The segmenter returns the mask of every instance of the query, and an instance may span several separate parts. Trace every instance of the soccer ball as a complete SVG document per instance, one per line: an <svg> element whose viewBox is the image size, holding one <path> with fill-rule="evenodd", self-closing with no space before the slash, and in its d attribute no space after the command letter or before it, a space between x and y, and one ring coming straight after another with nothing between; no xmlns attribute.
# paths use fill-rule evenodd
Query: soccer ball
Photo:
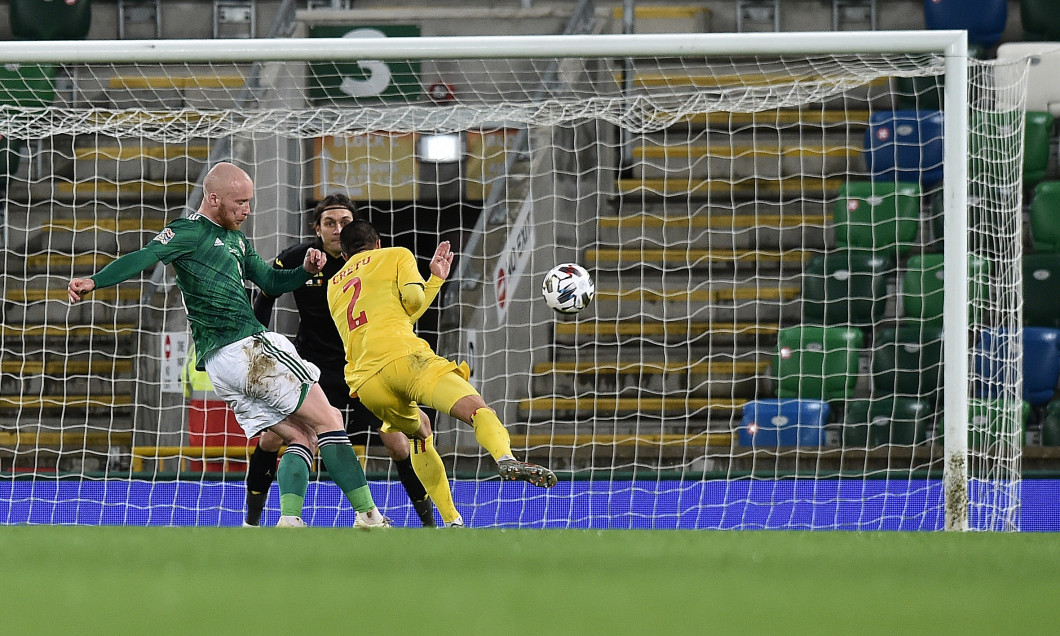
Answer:
<svg viewBox="0 0 1060 636"><path fill-rule="evenodd" d="M594 297L595 287L590 274L582 266L572 263L563 263L554 267L545 275L542 285L542 293L548 306L558 313L569 314L577 313L586 307Z"/></svg>

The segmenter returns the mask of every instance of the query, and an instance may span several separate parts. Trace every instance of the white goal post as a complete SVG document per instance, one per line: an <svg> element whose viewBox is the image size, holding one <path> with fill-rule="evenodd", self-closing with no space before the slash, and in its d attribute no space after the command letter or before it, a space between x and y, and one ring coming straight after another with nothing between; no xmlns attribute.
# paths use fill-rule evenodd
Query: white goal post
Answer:
<svg viewBox="0 0 1060 636"><path fill-rule="evenodd" d="M179 295L166 271L147 272L134 293L99 294L86 309L69 309L56 291L67 280L144 244L158 224L180 215L207 162L230 159L246 167L260 187L248 235L264 259L309 235L304 212L312 201L361 179L358 201L386 224L383 236L427 244L452 235L462 242L437 320L438 353L472 359L477 386L512 432L514 449L560 471L561 486L544 493L498 486L468 428L441 417L438 442L471 526L1019 529L1021 433L1021 340L991 352L975 346L983 332L1015 333L1021 324L1021 254L1022 69L990 74L990 63L969 60L964 31L877 32L251 39L0 43L0 63L58 68L50 104L0 97L0 136L19 144L22 164L4 188L5 298L0 473L0 523L144 523L226 525L239 522L243 455L228 442L189 441L187 399L174 390L172 351L187 343ZM810 383L795 374L796 394L786 394L781 370L792 352L776 342L778 332L809 324L810 263L842 248L835 235L837 200L874 206L916 178L899 166L881 177L863 155L902 127L875 114L937 111L947 135L920 140L943 147L939 179L916 184L916 238L892 238L883 291L866 298L882 312L877 325L826 324L863 338L849 349L857 369L843 396L800 394ZM855 404L924 397L880 388L884 328L931 324L942 332L941 391L914 442L859 437ZM415 61L406 89L389 98L316 99L313 65ZM755 442L752 435L769 424L741 420L747 408L789 398L828 405L816 443ZM582 261L595 276L599 297L574 320L552 316L539 298L540 275L563 260ZM456 134L476 165L448 178L411 148L425 136ZM944 277L941 321L915 321L910 307L926 305L930 290L912 288L937 273ZM338 503L315 503L306 501L318 525L350 522ZM424 221L423 210L474 212L466 224ZM941 88L943 108L901 82L915 78ZM458 85L454 101L426 99L427 83ZM287 303L271 327L293 334L294 313ZM369 447L369 473L389 470L384 453ZM194 80L202 73L239 75L247 84ZM639 60L652 70L632 80L625 60ZM939 253L942 261L917 279L913 270ZM383 508L401 512L408 502L386 494ZM884 235L890 220L871 218L869 234ZM976 407L995 418L976 430ZM816 117L816 124L787 121L788 113ZM870 193L857 200L852 182L869 184ZM641 146L631 156L619 129ZM1000 117L1010 127L976 127ZM62 484L82 484L72 500ZM828 361L815 367L828 385ZM846 218L851 237L862 222ZM358 145L360 156L335 154ZM796 213L822 218L795 223ZM790 416L773 416L778 431Z"/></svg>

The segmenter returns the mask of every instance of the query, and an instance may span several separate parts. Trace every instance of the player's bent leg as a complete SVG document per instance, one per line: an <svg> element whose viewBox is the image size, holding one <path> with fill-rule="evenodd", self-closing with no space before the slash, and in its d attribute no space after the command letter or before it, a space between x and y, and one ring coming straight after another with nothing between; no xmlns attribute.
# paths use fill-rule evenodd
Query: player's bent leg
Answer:
<svg viewBox="0 0 1060 636"><path fill-rule="evenodd" d="M512 454L510 446L510 437L494 411L485 405L481 397L476 394L463 397L454 404L451 415L471 424L479 442L493 457L497 463L499 475L504 479L525 481L538 487L549 488L557 484L557 478L554 472L543 466L516 460Z"/></svg>
<svg viewBox="0 0 1060 636"><path fill-rule="evenodd" d="M287 442L287 448L280 460L276 475L280 496L280 518L277 527L305 527L301 515L308 486L308 481L313 461L311 434L303 425L296 422L285 420L269 428L273 434Z"/></svg>
<svg viewBox="0 0 1060 636"><path fill-rule="evenodd" d="M261 517L267 500L269 490L274 479L277 466L278 452L282 444L282 439L270 431L264 431L260 437L257 445L249 460L246 481L246 514L243 526L259 526Z"/></svg>
<svg viewBox="0 0 1060 636"><path fill-rule="evenodd" d="M378 434L394 464L400 480L421 523L425 527L435 527L434 509L429 494L414 465L410 452L410 445L408 437L403 433L394 431L388 432L377 430Z"/></svg>
<svg viewBox="0 0 1060 636"><path fill-rule="evenodd" d="M444 523L448 526L453 525L463 525L463 520L455 505L443 461L434 446L434 437L432 433L422 439L418 437L411 440L411 461L417 475L437 507Z"/></svg>
<svg viewBox="0 0 1060 636"><path fill-rule="evenodd" d="M363 469L344 429L341 414L331 405L318 385L313 384L300 406L290 418L317 432L317 442L322 461L332 479L343 492L357 513L356 527L388 527L390 522L378 510L371 495Z"/></svg>

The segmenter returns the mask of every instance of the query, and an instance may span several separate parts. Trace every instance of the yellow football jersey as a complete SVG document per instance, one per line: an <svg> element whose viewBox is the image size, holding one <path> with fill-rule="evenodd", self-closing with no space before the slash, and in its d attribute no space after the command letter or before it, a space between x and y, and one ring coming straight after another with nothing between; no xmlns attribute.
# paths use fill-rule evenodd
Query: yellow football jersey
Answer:
<svg viewBox="0 0 1060 636"><path fill-rule="evenodd" d="M417 351L430 349L429 343L415 335L412 324L437 295L443 281L435 276L426 281L421 277L413 254L406 248L391 247L361 252L353 256L339 272L329 280L327 294L329 308L344 345L346 358L345 380L353 392L388 362ZM423 298L422 306L410 308L411 316L402 301L403 288L408 296Z"/></svg>

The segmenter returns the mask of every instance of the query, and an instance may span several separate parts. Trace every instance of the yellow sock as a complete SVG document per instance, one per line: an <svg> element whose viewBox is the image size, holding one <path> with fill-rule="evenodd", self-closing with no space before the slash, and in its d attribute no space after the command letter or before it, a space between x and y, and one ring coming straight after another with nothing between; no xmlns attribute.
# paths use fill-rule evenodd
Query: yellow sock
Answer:
<svg viewBox="0 0 1060 636"><path fill-rule="evenodd" d="M509 434L495 413L490 408L479 408L471 417L474 433L477 441L492 456L495 461L503 457L512 455Z"/></svg>
<svg viewBox="0 0 1060 636"><path fill-rule="evenodd" d="M438 510L444 522L449 523L460 517L455 507L442 459L434 447L433 440L433 434L424 441L410 439L410 457L414 471Z"/></svg>

